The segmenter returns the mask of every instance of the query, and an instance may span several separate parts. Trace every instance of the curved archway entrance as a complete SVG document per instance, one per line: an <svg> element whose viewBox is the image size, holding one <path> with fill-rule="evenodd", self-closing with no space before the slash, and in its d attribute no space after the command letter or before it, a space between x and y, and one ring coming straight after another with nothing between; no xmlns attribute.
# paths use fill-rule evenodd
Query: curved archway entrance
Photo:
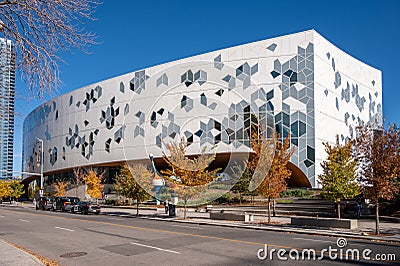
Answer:
<svg viewBox="0 0 400 266"><path fill-rule="evenodd" d="M301 187L310 188L312 187L306 175L296 166L292 163L290 162L289 161L287 166L288 168L292 172L291 176L288 181L288 187Z"/></svg>

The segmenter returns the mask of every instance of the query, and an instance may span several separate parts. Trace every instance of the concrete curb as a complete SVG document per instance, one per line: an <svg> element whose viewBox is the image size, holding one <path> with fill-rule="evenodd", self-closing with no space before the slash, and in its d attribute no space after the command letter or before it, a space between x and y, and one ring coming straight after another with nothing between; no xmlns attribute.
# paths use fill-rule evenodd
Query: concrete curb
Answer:
<svg viewBox="0 0 400 266"><path fill-rule="evenodd" d="M335 237L343 237L353 239L365 240L385 242L400 244L400 239L387 237L367 236L361 235L360 233L352 232L326 232L318 230L312 229L306 229L299 227L290 227L288 228L272 226L264 225L248 225L231 223L225 223L210 221L201 221L192 220L180 220L176 218L163 218L147 216L122 215L108 214L103 213L103 215L112 216L118 216L130 218L135 218L153 220L170 222L191 224L204 225L208 225L225 227L245 229L258 230L270 231L291 233L295 233L313 235L317 235Z"/></svg>
<svg viewBox="0 0 400 266"><path fill-rule="evenodd" d="M5 266L18 265L32 265L43 266L44 264L36 257L12 245L1 239L0 240L0 249L2 252L2 254L0 258L0 264Z"/></svg>

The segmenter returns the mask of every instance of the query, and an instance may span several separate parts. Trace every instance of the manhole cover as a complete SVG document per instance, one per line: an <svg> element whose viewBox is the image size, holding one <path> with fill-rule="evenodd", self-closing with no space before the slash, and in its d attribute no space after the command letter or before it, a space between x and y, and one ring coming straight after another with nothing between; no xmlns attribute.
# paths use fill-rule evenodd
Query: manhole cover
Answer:
<svg viewBox="0 0 400 266"><path fill-rule="evenodd" d="M79 257L87 255L87 253L85 252L69 252L71 253L66 253L59 256L65 258L70 258Z"/></svg>

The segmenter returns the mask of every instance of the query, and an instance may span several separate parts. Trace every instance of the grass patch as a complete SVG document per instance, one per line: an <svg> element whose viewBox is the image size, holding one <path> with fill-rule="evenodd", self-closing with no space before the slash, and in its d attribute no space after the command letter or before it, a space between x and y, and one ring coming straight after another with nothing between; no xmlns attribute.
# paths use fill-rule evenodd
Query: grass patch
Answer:
<svg viewBox="0 0 400 266"><path fill-rule="evenodd" d="M309 190L303 189L288 189L288 190L281 192L280 195L281 198L288 197L300 197L302 198L314 194L314 192Z"/></svg>
<svg viewBox="0 0 400 266"><path fill-rule="evenodd" d="M293 200L291 199L279 199L275 201L278 203L293 203Z"/></svg>

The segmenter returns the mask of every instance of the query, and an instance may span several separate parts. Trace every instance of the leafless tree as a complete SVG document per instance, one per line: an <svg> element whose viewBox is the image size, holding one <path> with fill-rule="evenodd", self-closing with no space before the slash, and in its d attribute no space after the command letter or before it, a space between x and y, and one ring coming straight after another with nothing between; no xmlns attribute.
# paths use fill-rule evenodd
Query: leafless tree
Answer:
<svg viewBox="0 0 400 266"><path fill-rule="evenodd" d="M75 195L77 198L78 194L78 189L82 184L83 186L83 180L84 172L82 168L81 167L77 167L73 169L73 182L75 189Z"/></svg>
<svg viewBox="0 0 400 266"><path fill-rule="evenodd" d="M86 52L85 48L96 43L96 38L95 34L88 32L83 29L83 24L87 21L93 20L93 13L100 2L97 0L37 0L0 0L0 36L13 42L16 54L16 64L21 73L22 78L28 85L31 92L41 97L46 93L51 93L60 83L58 64L63 61L59 56L60 52L69 52L76 49Z"/></svg>

